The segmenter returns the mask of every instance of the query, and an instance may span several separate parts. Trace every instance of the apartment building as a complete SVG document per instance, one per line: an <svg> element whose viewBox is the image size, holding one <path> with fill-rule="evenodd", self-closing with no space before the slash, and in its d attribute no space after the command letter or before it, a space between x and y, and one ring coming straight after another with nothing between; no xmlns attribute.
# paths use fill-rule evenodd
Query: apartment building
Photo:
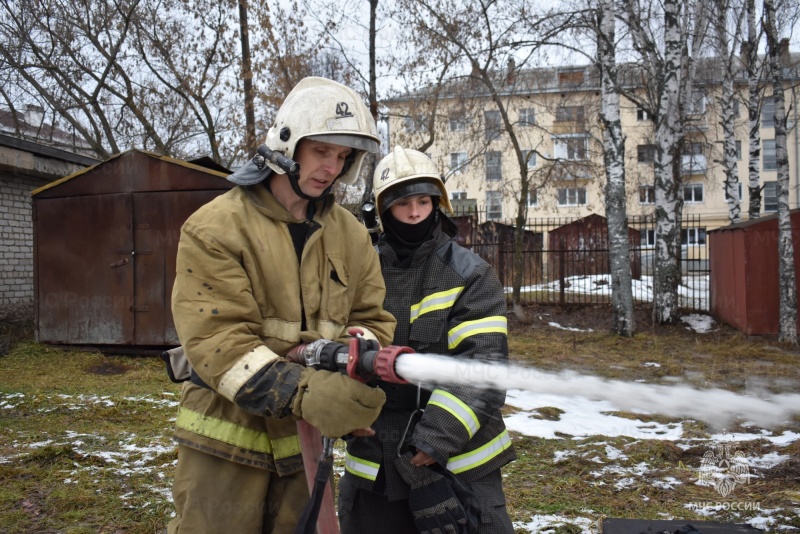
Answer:
<svg viewBox="0 0 800 534"><path fill-rule="evenodd" d="M599 77L592 66L581 66L515 71L511 64L499 82L501 98L528 165L529 184L528 218L580 218L592 214L605 215L604 187L606 182L602 154ZM520 195L520 172L517 158L499 110L481 85L465 81L432 90L406 95L388 101L390 143L423 149L443 172L451 196L455 199L473 199L486 210L487 218L513 224ZM688 114L687 133L680 162L685 215L700 215L703 226L683 235L685 244L705 242L705 232L728 224L729 209L724 185L725 177L722 166L722 128L720 124L721 71L712 59L699 62ZM625 161L629 216L648 215L654 212L653 162L655 157L654 124L648 110L623 96L621 100L621 123L626 138ZM787 139L790 171L789 208L800 206L800 140L797 127L800 54L784 54L789 135ZM762 215L777 211L776 186L777 180L771 87L765 82L761 111L761 182L763 186ZM748 218L748 145L747 86L740 77L736 82L735 131L742 219ZM639 95L643 90L634 82L642 73L634 67L622 67L620 71L625 89ZM645 242L655 237L646 233L642 237Z"/></svg>

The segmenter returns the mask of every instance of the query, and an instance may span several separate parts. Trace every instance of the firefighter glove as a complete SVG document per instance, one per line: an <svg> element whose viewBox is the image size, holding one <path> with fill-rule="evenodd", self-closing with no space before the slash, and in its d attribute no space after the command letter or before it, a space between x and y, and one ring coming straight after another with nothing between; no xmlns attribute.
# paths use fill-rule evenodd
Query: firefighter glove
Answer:
<svg viewBox="0 0 800 534"><path fill-rule="evenodd" d="M407 452L395 460L394 464L403 480L410 486L409 497L409 505L418 531L422 534L444 533L451 534L471 534L477 531L480 508L476 498L466 485L441 466L416 466L411 463L412 453Z"/></svg>
<svg viewBox="0 0 800 534"><path fill-rule="evenodd" d="M320 430L323 436L337 438L347 434L354 430L370 427L377 418L386 399L385 394L381 389L367 386L340 373L306 368L302 372L295 398L292 405L292 410L295 416L303 419Z"/></svg>

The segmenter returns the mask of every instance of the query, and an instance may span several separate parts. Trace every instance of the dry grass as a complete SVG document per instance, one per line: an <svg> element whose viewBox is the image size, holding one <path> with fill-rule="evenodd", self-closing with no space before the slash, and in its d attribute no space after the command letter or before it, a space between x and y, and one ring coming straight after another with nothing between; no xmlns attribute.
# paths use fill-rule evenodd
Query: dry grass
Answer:
<svg viewBox="0 0 800 534"><path fill-rule="evenodd" d="M25 327L0 325L0 333L8 340L9 352L0 358L0 533L160 533L172 513L169 489L176 453L170 438L179 387L169 382L158 358L111 356L87 352L66 352L34 343ZM508 505L513 520L525 523L534 515L557 514L567 521L552 530L561 534L582 532L587 517L595 523L604 517L708 519L741 523L761 512L724 510L707 517L687 508L692 502L718 502L723 500L713 487L697 485L699 463L707 449L709 432L702 423L685 423L682 443L615 437L545 439L512 435L520 459L503 469ZM799 392L798 375L800 352L767 339L750 339L722 325L708 334L696 334L682 326L652 327L640 318L639 333L630 340L607 334L608 311L588 309L567 311L534 309L532 324L511 324L511 360L549 370L570 369L618 379L665 383L679 379L700 386L712 385L738 391L760 387L775 392ZM764 439L746 443L745 452L757 458L774 452L787 458L775 467L753 469L754 479L736 489L734 500L757 503L784 527L800 528L800 440L782 448ZM564 414L559 408L543 406L530 415L555 421ZM593 328L593 332L573 332L546 326L551 321L566 327ZM614 415L642 420L643 415L620 412ZM796 419L787 428L800 433L800 420ZM662 424L671 420L654 414L651 420Z"/></svg>

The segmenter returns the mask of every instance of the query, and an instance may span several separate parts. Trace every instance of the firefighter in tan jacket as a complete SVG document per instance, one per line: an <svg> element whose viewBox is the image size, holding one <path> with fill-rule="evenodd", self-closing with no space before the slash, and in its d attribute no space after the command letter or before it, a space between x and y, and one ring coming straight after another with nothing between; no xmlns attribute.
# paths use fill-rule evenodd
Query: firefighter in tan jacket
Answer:
<svg viewBox="0 0 800 534"><path fill-rule="evenodd" d="M386 346L391 341L396 321L382 307L385 291L378 258L367 232L352 214L334 203L330 190L337 178L349 184L355 183L365 153L378 151L376 125L357 93L335 82L320 78L305 78L288 95L267 135L267 148L299 163L299 174L258 156L228 178L238 186L199 209L187 221L181 230L172 307L176 329L192 369L191 379L184 384L176 425L178 459L173 490L176 517L170 522L169 532L212 533L292 532L309 497L295 421L302 418L318 428L324 436L338 437L357 429L368 429L378 415L385 398L383 392L342 375L294 364L306 343L321 339L344 342L353 328Z"/></svg>

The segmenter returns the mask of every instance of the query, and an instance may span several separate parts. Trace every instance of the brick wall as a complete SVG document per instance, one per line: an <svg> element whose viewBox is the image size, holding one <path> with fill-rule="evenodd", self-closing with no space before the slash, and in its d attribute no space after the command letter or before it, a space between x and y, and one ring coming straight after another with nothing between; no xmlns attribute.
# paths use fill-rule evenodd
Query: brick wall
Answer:
<svg viewBox="0 0 800 534"><path fill-rule="evenodd" d="M30 192L50 181L26 176L4 176L0 184L0 317L24 314L31 315L34 293L33 284L33 236L32 213Z"/></svg>

